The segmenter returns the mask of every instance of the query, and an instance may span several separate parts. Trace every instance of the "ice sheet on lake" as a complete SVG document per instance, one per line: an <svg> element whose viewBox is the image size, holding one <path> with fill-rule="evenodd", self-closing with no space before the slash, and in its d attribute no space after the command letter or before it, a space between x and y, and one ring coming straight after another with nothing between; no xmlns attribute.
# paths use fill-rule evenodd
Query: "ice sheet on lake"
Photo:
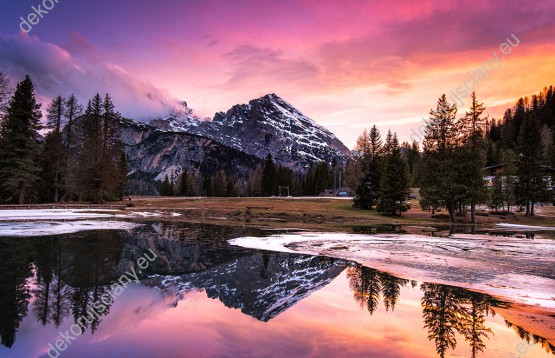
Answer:
<svg viewBox="0 0 555 358"><path fill-rule="evenodd" d="M80 221L54 222L55 221L25 222L0 222L0 237L4 236L17 237L23 237L40 236L66 234L84 231L101 230L131 230L139 225L134 223L119 221L82 220Z"/></svg>
<svg viewBox="0 0 555 358"><path fill-rule="evenodd" d="M555 311L555 241L548 239L531 239L482 235L471 235L457 234L447 238L412 235L372 235L329 233L298 233L258 237L246 237L229 240L231 244L249 248L286 252L292 252L341 258L356 261L377 269L395 274L407 278L460 286L485 292L520 302L539 306Z"/></svg>

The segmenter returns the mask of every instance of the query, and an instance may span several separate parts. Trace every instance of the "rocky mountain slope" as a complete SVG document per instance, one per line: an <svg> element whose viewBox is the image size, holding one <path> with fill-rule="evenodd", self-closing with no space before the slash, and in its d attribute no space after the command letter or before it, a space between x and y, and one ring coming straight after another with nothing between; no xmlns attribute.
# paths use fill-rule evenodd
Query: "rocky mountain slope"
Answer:
<svg viewBox="0 0 555 358"><path fill-rule="evenodd" d="M234 175L235 177L248 178L256 166L261 163L261 159L203 136L187 133L162 130L148 125L126 119L122 121L122 138L128 160L129 175L131 192L135 194L150 194L158 192L154 181L162 181L166 175L171 179L177 180L184 169L190 171L212 176L216 174L218 170L223 170Z"/></svg>

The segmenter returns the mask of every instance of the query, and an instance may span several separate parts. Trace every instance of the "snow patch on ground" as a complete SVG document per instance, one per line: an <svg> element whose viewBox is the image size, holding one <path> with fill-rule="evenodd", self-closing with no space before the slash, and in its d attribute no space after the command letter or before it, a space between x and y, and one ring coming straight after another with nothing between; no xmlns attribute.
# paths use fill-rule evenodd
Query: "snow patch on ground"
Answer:
<svg viewBox="0 0 555 358"><path fill-rule="evenodd" d="M506 223L500 223L495 225L498 227L519 230L523 230L542 231L544 230L549 231L555 231L555 227L534 226L526 225L522 225Z"/></svg>
<svg viewBox="0 0 555 358"><path fill-rule="evenodd" d="M12 222L8 223L4 222L0 222L0 237L4 236L17 237L30 237L52 235L68 234L85 231L102 230L122 230L129 231L140 225L134 223L119 221L111 221L83 220L85 221L49 222Z"/></svg>
<svg viewBox="0 0 555 358"><path fill-rule="evenodd" d="M113 217L118 210L102 209L29 209L27 210L0 210L0 221L29 220L58 220L76 219L99 218L108 218Z"/></svg>
<svg viewBox="0 0 555 358"><path fill-rule="evenodd" d="M471 235L457 234L447 238L413 235L372 235L329 233L297 233L259 237L246 237L229 240L230 244L249 248L283 252L319 255L357 261L370 267L411 279L459 286L484 292L518 302L538 306L555 311L555 241L548 239L532 239L483 235Z"/></svg>
<svg viewBox="0 0 555 358"><path fill-rule="evenodd" d="M129 212L129 213L122 215L117 215L117 217L123 217L121 218L130 217L157 217L162 216L162 213L160 212Z"/></svg>

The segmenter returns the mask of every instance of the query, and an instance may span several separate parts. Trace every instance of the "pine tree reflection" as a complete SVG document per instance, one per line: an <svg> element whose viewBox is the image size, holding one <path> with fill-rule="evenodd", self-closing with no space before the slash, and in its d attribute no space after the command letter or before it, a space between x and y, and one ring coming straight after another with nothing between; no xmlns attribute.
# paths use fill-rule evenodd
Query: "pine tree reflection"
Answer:
<svg viewBox="0 0 555 358"><path fill-rule="evenodd" d="M56 254L56 264L54 267L54 275L52 285L52 293L51 320L55 327L59 328L65 317L69 315L70 311L70 302L71 288L61 279L63 272L65 259L63 257L63 253L60 249Z"/></svg>
<svg viewBox="0 0 555 358"><path fill-rule="evenodd" d="M397 302L400 292L401 287L405 287L409 282L409 280L396 277L386 273L380 273L380 279L382 288L382 292L385 308L387 312L391 308L392 312L393 311Z"/></svg>
<svg viewBox="0 0 555 358"><path fill-rule="evenodd" d="M454 349L457 345L455 331L462 331L463 327L463 321L461 315L463 311L463 302L461 301L462 293L460 288L453 287L429 283L423 283L420 288L424 293L421 303L423 308L424 327L428 329L428 340L435 340L436 351L440 357L444 357L446 352L449 348Z"/></svg>
<svg viewBox="0 0 555 358"><path fill-rule="evenodd" d="M107 309L95 315L90 308L106 293L110 293L110 285L119 275L117 265L120 260L124 239L121 233L114 232L98 232L94 237L84 236L81 240L72 242L68 249L70 253L68 257L66 280L63 281L69 282L71 287L68 293L72 316L76 324L80 323L85 329L90 327L92 334L96 331L103 317L108 314L114 301L102 302ZM85 321L77 322L82 316Z"/></svg>
<svg viewBox="0 0 555 358"><path fill-rule="evenodd" d="M531 345L539 343L544 350L548 353L555 355L555 346L551 343L545 338L531 333L527 331L521 327L506 320L504 321L508 328L512 328L518 335L521 339L529 345Z"/></svg>
<svg viewBox="0 0 555 358"><path fill-rule="evenodd" d="M462 332L461 332L470 346L471 350L471 354L473 358L480 352L483 352L486 347L483 341L483 338L488 338L488 334L492 333L491 329L485 326L486 317L490 314L495 314L490 309L490 305L496 302L489 296L474 292L466 291L467 298L466 301L467 301L463 317Z"/></svg>
<svg viewBox="0 0 555 358"><path fill-rule="evenodd" d="M9 348L13 346L20 323L27 314L29 301L31 297L30 286L29 280L32 276L31 256L28 242L24 241L15 241L7 239L0 239L0 276L3 280L0 284L0 336L2 345Z"/></svg>
<svg viewBox="0 0 555 358"><path fill-rule="evenodd" d="M382 288L379 271L358 265L356 266L351 266L347 268L347 276L349 280L350 286L356 301L362 308L366 307L371 316L374 313L379 303Z"/></svg>
<svg viewBox="0 0 555 358"><path fill-rule="evenodd" d="M40 255L36 255L35 264L36 269L35 276L35 287L33 291L33 295L35 299L33 305L33 311L39 323L45 325L51 322L52 314L50 305L51 295L51 290L53 282L53 271L58 250L56 240L53 238L47 238L43 240L36 240L35 243L36 248L34 252L41 253Z"/></svg>
<svg viewBox="0 0 555 358"><path fill-rule="evenodd" d="M484 341L492 331L485 324L487 315L493 315L492 307L504 306L503 302L499 301L488 295L469 291L462 288L430 283L422 283L421 288L423 295L421 302L423 310L424 328L428 329L428 339L435 342L437 355L444 357L449 349L454 349L457 344L457 333L466 341L470 349L471 356L475 357L486 348ZM402 288L410 284L413 288L417 286L417 282L399 278L383 272L356 264L347 268L347 275L355 300L372 315L376 310L382 296L386 311L394 309Z"/></svg>
<svg viewBox="0 0 555 358"><path fill-rule="evenodd" d="M507 304L488 295L470 291L462 288L428 283L423 283L420 288L424 293L421 301L423 309L424 327L428 329L428 339L435 341L436 351L440 357L444 357L446 352L449 348L454 349L456 345L455 331L459 333L469 345L471 356L475 357L486 348L484 339L488 339L492 331L485 325L486 317L494 314L491 307L506 307Z"/></svg>
<svg viewBox="0 0 555 358"><path fill-rule="evenodd" d="M400 289L408 284L410 280L402 279L380 271L359 265L347 267L347 276L350 283L350 287L353 292L355 300L360 304L361 308L366 307L372 316L379 304L380 297L383 297L383 299L386 311L394 309L400 294Z"/></svg>

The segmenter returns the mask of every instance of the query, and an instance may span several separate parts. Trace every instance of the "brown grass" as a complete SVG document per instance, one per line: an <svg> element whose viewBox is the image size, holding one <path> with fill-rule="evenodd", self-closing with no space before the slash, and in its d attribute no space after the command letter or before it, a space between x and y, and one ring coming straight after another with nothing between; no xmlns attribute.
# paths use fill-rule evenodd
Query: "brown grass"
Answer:
<svg viewBox="0 0 555 358"><path fill-rule="evenodd" d="M385 224L413 224L442 225L449 224L449 220L442 218L433 218L430 212L422 211L417 201L412 201L412 208L401 216L382 216L374 210L364 210L353 208L351 200L341 200L330 198L304 198L300 199L286 198L197 198L175 197L134 197L132 202L135 206L127 210L140 211L156 210L180 212L182 216L168 218L172 220L214 223L244 224L258 226L281 227L290 227L312 229L340 229L353 226L361 226ZM526 217L520 213L504 217L489 214L483 209L481 215L477 217L479 225L486 227L502 222L506 222L531 225L555 226L555 206L545 206L537 209L537 215L533 217ZM470 224L469 214L459 218L460 225Z"/></svg>

